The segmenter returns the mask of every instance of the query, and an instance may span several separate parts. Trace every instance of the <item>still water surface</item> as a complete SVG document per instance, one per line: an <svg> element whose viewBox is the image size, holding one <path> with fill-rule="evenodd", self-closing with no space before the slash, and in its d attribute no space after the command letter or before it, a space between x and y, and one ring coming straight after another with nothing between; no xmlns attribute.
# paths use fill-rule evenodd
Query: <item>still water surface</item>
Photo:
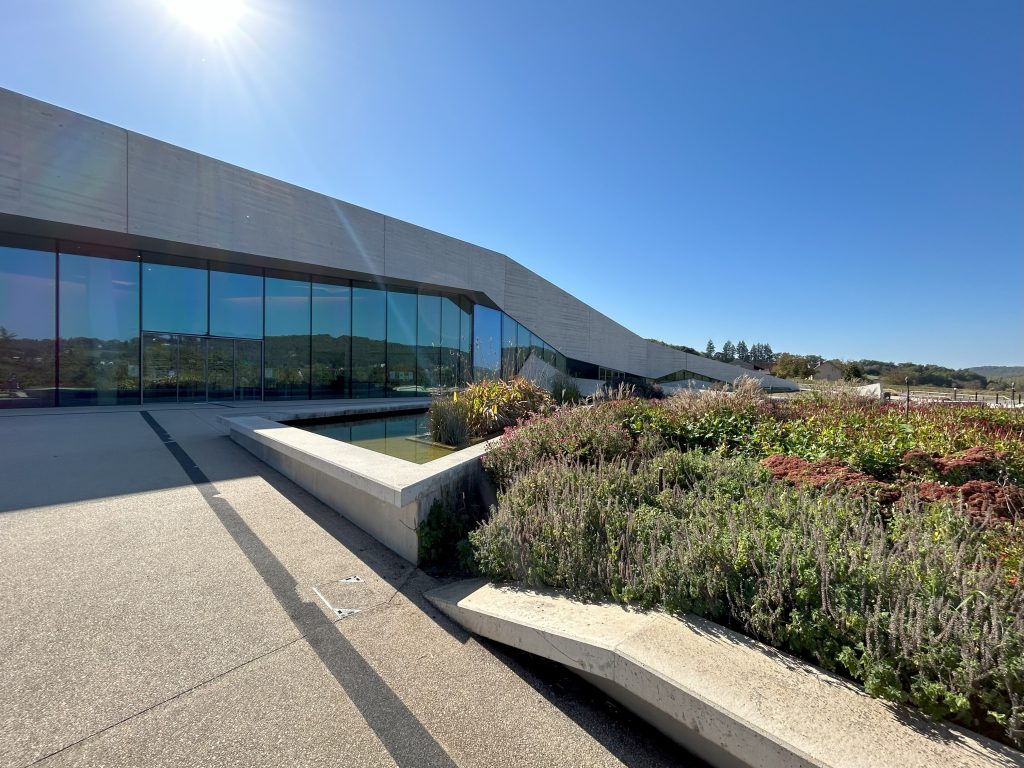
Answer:
<svg viewBox="0 0 1024 768"><path fill-rule="evenodd" d="M354 420L341 420L333 422L308 423L294 422L291 426L415 463L422 464L447 455L454 450L427 443L429 437L426 412L392 415Z"/></svg>

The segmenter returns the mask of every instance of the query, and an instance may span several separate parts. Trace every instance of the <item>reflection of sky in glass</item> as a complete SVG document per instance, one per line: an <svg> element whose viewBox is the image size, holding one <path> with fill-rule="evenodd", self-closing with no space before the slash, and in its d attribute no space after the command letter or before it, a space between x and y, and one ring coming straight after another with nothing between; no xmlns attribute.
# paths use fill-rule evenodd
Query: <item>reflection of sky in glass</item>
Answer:
<svg viewBox="0 0 1024 768"><path fill-rule="evenodd" d="M267 336L310 335L310 283L306 282L272 278L267 277L266 282L266 313L265 332Z"/></svg>
<svg viewBox="0 0 1024 768"><path fill-rule="evenodd" d="M389 342L410 345L416 345L416 326L417 298L416 294L389 291L387 295L387 338Z"/></svg>
<svg viewBox="0 0 1024 768"><path fill-rule="evenodd" d="M86 337L107 340L127 340L138 336L139 291L138 284L139 266L137 262L116 260L73 254L60 254L60 330L62 338Z"/></svg>
<svg viewBox="0 0 1024 768"><path fill-rule="evenodd" d="M422 347L438 347L440 343L441 309L441 297L429 295L418 295L418 313L417 344Z"/></svg>
<svg viewBox="0 0 1024 768"><path fill-rule="evenodd" d="M353 336L381 341L385 339L386 326L385 303L386 292L374 289L358 287L353 287L353 313L352 318Z"/></svg>
<svg viewBox="0 0 1024 768"><path fill-rule="evenodd" d="M210 334L220 336L231 336L247 338L263 338L263 277L244 274L210 271Z"/></svg>
<svg viewBox="0 0 1024 768"><path fill-rule="evenodd" d="M324 334L336 337L341 337L350 333L351 318L351 307L350 288L346 286L314 283L312 287L312 331L315 335Z"/></svg>
<svg viewBox="0 0 1024 768"><path fill-rule="evenodd" d="M501 313L496 310L477 304L474 308L473 323L473 344L474 366L478 368L493 371L499 371L500 364Z"/></svg>
<svg viewBox="0 0 1024 768"><path fill-rule="evenodd" d="M0 247L0 326L22 339L53 339L55 331L55 317L54 312L55 296L54 273L55 255L49 252Z"/></svg>
<svg viewBox="0 0 1024 768"><path fill-rule="evenodd" d="M142 270L143 312L143 328L147 330L174 332L201 335L207 333L207 270L159 264L143 264Z"/></svg>
<svg viewBox="0 0 1024 768"><path fill-rule="evenodd" d="M461 317L462 313L454 301L446 297L442 299L442 326L441 343L442 347L455 349L459 348L459 341Z"/></svg>

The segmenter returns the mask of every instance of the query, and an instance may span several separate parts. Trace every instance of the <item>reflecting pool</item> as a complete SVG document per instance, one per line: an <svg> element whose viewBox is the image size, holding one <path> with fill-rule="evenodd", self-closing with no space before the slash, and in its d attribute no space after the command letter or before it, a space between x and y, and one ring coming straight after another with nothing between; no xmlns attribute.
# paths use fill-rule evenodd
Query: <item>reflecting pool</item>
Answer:
<svg viewBox="0 0 1024 768"><path fill-rule="evenodd" d="M411 462L421 464L449 455L454 449L440 446L430 442L426 411L404 412L369 418L286 422L288 425Z"/></svg>

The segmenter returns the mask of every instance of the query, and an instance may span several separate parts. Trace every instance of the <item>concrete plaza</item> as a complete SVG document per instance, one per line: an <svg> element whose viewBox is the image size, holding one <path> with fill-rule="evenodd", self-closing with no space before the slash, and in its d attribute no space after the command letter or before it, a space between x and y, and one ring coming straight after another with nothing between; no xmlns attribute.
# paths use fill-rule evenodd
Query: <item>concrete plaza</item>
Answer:
<svg viewBox="0 0 1024 768"><path fill-rule="evenodd" d="M0 692L0 764L14 768L31 765L216 766L346 765L351 766L649 766L696 763L690 756L558 669L477 642L435 611L421 596L436 583L231 442L216 422L222 405L0 412ZM264 402L233 411L273 412ZM359 609L342 620L333 608Z"/></svg>

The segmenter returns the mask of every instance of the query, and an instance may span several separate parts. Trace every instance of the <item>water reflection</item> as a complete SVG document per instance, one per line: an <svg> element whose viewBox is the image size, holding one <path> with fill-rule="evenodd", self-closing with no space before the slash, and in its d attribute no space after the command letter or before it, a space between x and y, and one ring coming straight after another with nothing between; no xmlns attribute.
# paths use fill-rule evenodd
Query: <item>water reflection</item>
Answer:
<svg viewBox="0 0 1024 768"><path fill-rule="evenodd" d="M324 436L418 464L422 464L450 454L454 450L430 443L426 412L400 414L365 419L315 423L293 422L292 426Z"/></svg>

